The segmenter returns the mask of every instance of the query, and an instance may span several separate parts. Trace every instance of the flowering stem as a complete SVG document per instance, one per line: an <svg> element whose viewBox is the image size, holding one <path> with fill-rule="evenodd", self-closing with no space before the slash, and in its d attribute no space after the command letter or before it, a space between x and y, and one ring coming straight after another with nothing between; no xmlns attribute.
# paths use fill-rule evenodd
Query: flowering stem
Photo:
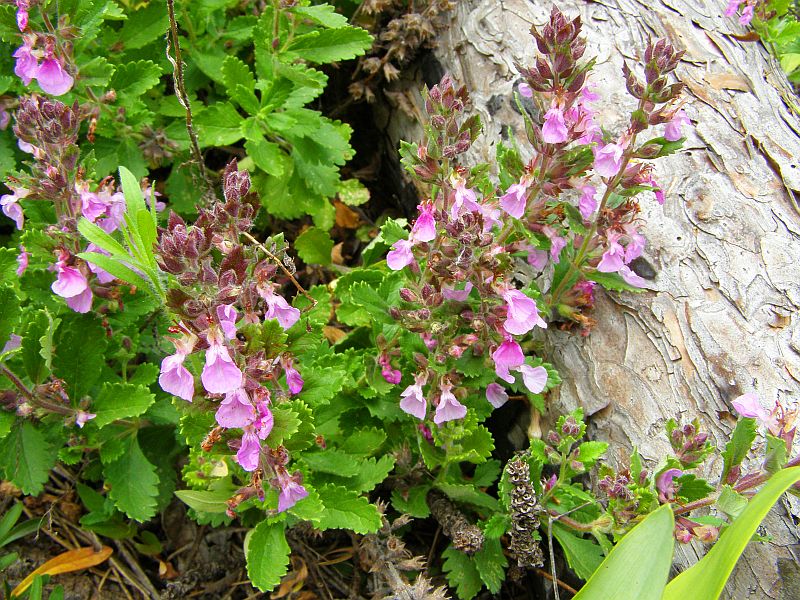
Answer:
<svg viewBox="0 0 800 600"><path fill-rule="evenodd" d="M54 404L40 398L26 386L19 377L10 370L5 364L0 365L0 373L6 376L25 398L31 403L41 408L54 413L65 415L72 415L76 412L72 409Z"/></svg>

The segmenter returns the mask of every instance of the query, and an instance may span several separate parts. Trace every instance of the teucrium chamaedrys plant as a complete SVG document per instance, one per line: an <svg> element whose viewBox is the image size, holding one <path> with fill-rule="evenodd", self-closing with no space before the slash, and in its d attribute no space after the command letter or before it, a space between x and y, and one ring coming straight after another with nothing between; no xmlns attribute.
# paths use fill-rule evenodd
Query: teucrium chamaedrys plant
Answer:
<svg viewBox="0 0 800 600"><path fill-rule="evenodd" d="M237 519L250 530L244 540L249 578L262 591L277 586L289 563L291 528L300 523L370 535L359 542L366 561L385 570L386 593L431 588L426 578L408 585L399 574L422 566L406 560L396 541L408 519L434 517L450 541L440 566L461 599L501 589L510 557L515 569L542 567L547 554L538 539L551 535L579 577L589 579L618 540L650 514L672 517L670 532L679 542L721 540L726 563L740 550L741 529L757 521L792 466L795 409L780 403L766 409L752 393L733 401L742 417L721 455L722 474L711 484L704 469L715 449L698 421L666 425L674 454L649 467L635 450L619 469L604 463L607 444L587 439L582 411L558 417L552 430L502 467L487 418L510 401L547 411L546 393L561 380L546 358L543 334L553 326L589 333L597 284L612 291L637 289L647 282L637 270L646 242L638 230L639 200L665 202L650 161L679 149L688 118L677 104L681 86L669 80L682 54L663 40L648 44L638 68L626 66L622 74L633 99L627 127L615 135L597 123L597 104L579 21L554 10L547 24L532 33L540 55L532 66L519 66L519 97L529 149L499 144L496 164L468 166L464 158L481 130L479 118L466 116L468 92L448 77L425 93L425 140L402 146L403 163L425 194L410 232L402 221L387 220L356 266L329 283L304 290L283 234L257 228L262 210L283 218L310 215L315 225L297 238L301 256L323 265L330 256L331 196L340 189L338 168L350 154L348 127L307 108L327 84L317 65L359 55L370 39L326 5L273 1L251 13L238 3L177 4L174 37L183 49L185 84L202 148L240 156L223 170L221 201L179 165L189 157L185 108L164 94L169 67L160 39L168 25L166 8L156 2L128 12L112 2L20 2L3 8L0 30L18 71L2 84L25 95L2 100L21 148L2 154L12 172L1 206L15 228L12 247L0 249L0 344L0 474L29 495L41 492L50 476L72 479L86 511L80 525L105 537L130 538L177 494L198 522L218 527ZM166 216L146 170L166 167L165 197L175 209ZM766 448L760 465L745 460L762 427ZM721 517L697 516L696 510L715 505ZM100 57L99 49L117 43L121 52ZM585 475L596 468L598 484L588 489ZM762 483L770 491L747 502ZM107 176L120 161L119 181ZM174 467L181 455L181 483Z"/></svg>

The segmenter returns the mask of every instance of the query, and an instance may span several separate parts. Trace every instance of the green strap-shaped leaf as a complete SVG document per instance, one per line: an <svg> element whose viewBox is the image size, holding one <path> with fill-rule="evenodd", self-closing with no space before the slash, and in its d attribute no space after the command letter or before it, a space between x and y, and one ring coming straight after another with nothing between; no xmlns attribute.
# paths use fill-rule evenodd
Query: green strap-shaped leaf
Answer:
<svg viewBox="0 0 800 600"><path fill-rule="evenodd" d="M674 521L671 505L665 505L649 515L619 542L576 596L575 600L659 600L667 580L672 561L674 545L673 535ZM698 599L696 595L689 594L681 600Z"/></svg>
<svg viewBox="0 0 800 600"><path fill-rule="evenodd" d="M89 221L85 218L81 218L78 223L78 229L82 236L100 248L108 252L116 258L128 259L129 255L126 249L119 242L97 225Z"/></svg>
<svg viewBox="0 0 800 600"><path fill-rule="evenodd" d="M115 277L139 288L150 291L152 286L148 285L147 281L130 268L108 256L94 252L80 252L77 256L100 267Z"/></svg>
<svg viewBox="0 0 800 600"><path fill-rule="evenodd" d="M246 535L244 545L249 579L255 587L264 592L268 592L278 585L282 577L286 574L289 561L290 548L285 538L285 526L284 522L274 523L267 521L262 521Z"/></svg>
<svg viewBox="0 0 800 600"><path fill-rule="evenodd" d="M719 540L704 558L670 582L665 589L662 600L716 600L720 596L737 561L760 524L775 503L785 491L800 479L800 466L777 472L751 500L748 505L731 526L727 528Z"/></svg>

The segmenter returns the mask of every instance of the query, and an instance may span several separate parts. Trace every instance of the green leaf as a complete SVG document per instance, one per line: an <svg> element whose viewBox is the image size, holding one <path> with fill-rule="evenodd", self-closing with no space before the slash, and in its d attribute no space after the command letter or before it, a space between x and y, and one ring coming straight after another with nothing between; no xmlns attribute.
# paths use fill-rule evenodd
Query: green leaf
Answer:
<svg viewBox="0 0 800 600"><path fill-rule="evenodd" d="M225 58L222 68L222 76L229 96L250 114L254 115L258 113L260 108L260 104L254 92L255 86L255 79L249 67L242 61L235 56L230 55Z"/></svg>
<svg viewBox="0 0 800 600"><path fill-rule="evenodd" d="M578 461L584 464L584 466L588 471L596 462L600 458L604 455L608 448L608 442L588 441L580 444L578 448Z"/></svg>
<svg viewBox="0 0 800 600"><path fill-rule="evenodd" d="M738 421L729 441L727 443L722 455L724 462L721 480L725 480L732 467L740 465L747 455L757 435L757 425L755 419L749 418L741 418Z"/></svg>
<svg viewBox="0 0 800 600"><path fill-rule="evenodd" d="M329 448L317 453L311 453L303 455L303 460L313 471L332 474L344 477L351 477L358 474L362 463L357 457L345 453L335 448Z"/></svg>
<svg viewBox="0 0 800 600"><path fill-rule="evenodd" d="M97 415L92 423L98 427L102 427L116 420L134 417L141 415L155 402L155 396L144 386L139 386L126 383L106 383L103 387L95 400L91 403L91 411Z"/></svg>
<svg viewBox="0 0 800 600"><path fill-rule="evenodd" d="M307 229L295 240L294 247L299 257L307 264L314 264L326 266L331 264L331 254L334 244L327 232L314 226Z"/></svg>
<svg viewBox="0 0 800 600"><path fill-rule="evenodd" d="M88 394L92 387L98 380L105 364L105 352L108 342L105 328L91 315L82 316L74 315L68 321L66 316L64 322L58 332L56 344L57 352L53 359L54 373L65 381L69 397L76 401Z"/></svg>
<svg viewBox="0 0 800 600"><path fill-rule="evenodd" d="M579 537L570 530L555 521L552 528L553 535L561 546L567 559L568 564L575 572L578 577L585 580L591 577L603 560L603 550L595 541Z"/></svg>
<svg viewBox="0 0 800 600"><path fill-rule="evenodd" d="M329 529L348 529L361 534L373 533L381 527L381 517L377 508L369 503L368 499L352 491L340 486L330 485L325 485L317 489L325 509L320 518L318 529L322 530Z"/></svg>
<svg viewBox="0 0 800 600"><path fill-rule="evenodd" d="M152 293L153 286L150 284L137 273L123 263L113 258L97 252L79 252L77 256L103 269L118 279L138 288L146 291Z"/></svg>
<svg viewBox="0 0 800 600"><path fill-rule="evenodd" d="M3 308L0 312L0 350L8 342L11 335L17 328L21 311L17 293L11 285L4 285L0 287L0 304Z"/></svg>
<svg viewBox="0 0 800 600"><path fill-rule="evenodd" d="M336 477L337 482L341 482L347 489L360 493L370 491L385 480L394 467L395 461L395 457L386 454L378 459L374 458L363 459L358 462L358 471L354 476L344 477Z"/></svg>
<svg viewBox="0 0 800 600"><path fill-rule="evenodd" d="M198 511L206 513L225 513L228 507L227 502L236 492L236 487L232 485L213 490L179 490L174 493L177 497L191 508Z"/></svg>
<svg viewBox="0 0 800 600"><path fill-rule="evenodd" d="M201 144L205 146L223 146L232 144L243 138L242 126L243 118L230 102L217 102L196 115L195 119Z"/></svg>
<svg viewBox="0 0 800 600"><path fill-rule="evenodd" d="M290 549L285 537L284 522L272 523L266 520L261 522L245 536L244 549L246 557L248 578L253 585L263 592L270 591L279 584L282 577L287 573L289 561Z"/></svg>
<svg viewBox="0 0 800 600"><path fill-rule="evenodd" d="M409 232L407 229L407 219L395 219L389 218L381 227L381 236L384 242L388 245L392 245L399 240L408 238Z"/></svg>
<svg viewBox="0 0 800 600"><path fill-rule="evenodd" d="M131 435L125 442L125 450L117 459L104 466L104 474L110 487L109 496L120 510L136 521L143 522L153 517L156 513L159 479L154 465L147 460L140 447L136 435Z"/></svg>
<svg viewBox="0 0 800 600"><path fill-rule="evenodd" d="M346 17L335 12L335 7L328 4L311 6L296 6L289 10L295 14L329 28L343 28L348 26L348 21Z"/></svg>
<svg viewBox="0 0 800 600"><path fill-rule="evenodd" d="M50 470L56 462L57 450L30 421L17 421L0 446L0 467L3 473L3 477L11 481L27 495L36 496L42 491Z"/></svg>
<svg viewBox="0 0 800 600"><path fill-rule="evenodd" d="M249 156L258 167L270 175L277 177L283 177L285 169L284 166L287 158L278 144L266 140L262 137L261 139L257 140L248 139L245 143L245 148Z"/></svg>
<svg viewBox="0 0 800 600"><path fill-rule="evenodd" d="M767 447L764 462L764 469L770 473L776 473L786 464L787 456L787 451L786 442L782 439L767 433L766 435Z"/></svg>
<svg viewBox="0 0 800 600"><path fill-rule="evenodd" d="M721 493L716 503L717 507L727 515L732 520L738 518L749 503L746 498L737 492L729 485L724 485Z"/></svg>
<svg viewBox="0 0 800 600"><path fill-rule="evenodd" d="M470 600L475 597L482 588L483 584L480 573L475 563L470 557L456 549L451 544L442 554L443 561L442 568L446 574L449 586L455 588L458 596L461 600Z"/></svg>
<svg viewBox="0 0 800 600"><path fill-rule="evenodd" d="M674 519L671 506L665 505L649 515L626 535L615 547L575 597L574 600L606 600L611 597L617 600L659 600L667 580L672 562L674 543L673 537ZM691 590L683 599L701 600Z"/></svg>
<svg viewBox="0 0 800 600"><path fill-rule="evenodd" d="M304 59L314 63L327 63L350 59L365 53L372 46L372 37L366 30L355 27L332 29L317 31L296 37L289 46L289 50Z"/></svg>
<svg viewBox="0 0 800 600"><path fill-rule="evenodd" d="M406 490L402 491L396 488L391 492L392 503L395 509L399 512L408 514L413 517L418 518L427 518L430 514L430 509L427 503L427 495L430 489L429 485L417 485Z"/></svg>
<svg viewBox="0 0 800 600"><path fill-rule="evenodd" d="M138 49L155 40L163 37L168 27L168 20L166 3L152 2L143 8L128 14L128 18L116 38L122 42L126 50Z"/></svg>
<svg viewBox="0 0 800 600"><path fill-rule="evenodd" d="M511 522L510 515L499 513L494 515L485 522L484 533L487 538L499 539L511 528Z"/></svg>
<svg viewBox="0 0 800 600"><path fill-rule="evenodd" d="M693 474L687 473L677 478L676 481L680 485L679 496L686 499L687 503L705 498L716 489L705 480L698 478Z"/></svg>
<svg viewBox="0 0 800 600"><path fill-rule="evenodd" d="M125 95L137 98L158 84L162 73L160 67L156 64L149 60L139 60L128 63L117 65L110 85L119 95Z"/></svg>
<svg viewBox="0 0 800 600"><path fill-rule="evenodd" d="M734 567L751 538L764 518L783 493L795 483L800 481L800 467L794 467L777 472L750 501L748 505L732 525L728 527L718 541L703 559L679 575L669 583L664 591L663 600L715 600L719 598Z"/></svg>
<svg viewBox="0 0 800 600"><path fill-rule="evenodd" d="M339 200L343 203L349 206L359 206L369 201L370 197L370 192L358 179L348 179L340 182L338 194Z"/></svg>
<svg viewBox="0 0 800 600"><path fill-rule="evenodd" d="M498 538L485 538L483 547L473 556L473 561L480 575L481 579L492 594L498 594L505 579L505 568L508 564L503 552L501 543Z"/></svg>
<svg viewBox="0 0 800 600"><path fill-rule="evenodd" d="M347 375L345 371L331 367L319 368L303 373L304 381L304 386L300 394L301 399L309 405L313 407L328 403L342 388L344 380Z"/></svg>
<svg viewBox="0 0 800 600"><path fill-rule="evenodd" d="M375 454L385 441L387 436L385 431L372 426L371 428L365 428L354 431L341 445L342 450L351 454L366 456Z"/></svg>
<svg viewBox="0 0 800 600"><path fill-rule="evenodd" d="M476 489L470 485L458 484L439 482L434 486L443 492L450 498L458 502L467 503L497 511L499 507L498 501L493 497Z"/></svg>

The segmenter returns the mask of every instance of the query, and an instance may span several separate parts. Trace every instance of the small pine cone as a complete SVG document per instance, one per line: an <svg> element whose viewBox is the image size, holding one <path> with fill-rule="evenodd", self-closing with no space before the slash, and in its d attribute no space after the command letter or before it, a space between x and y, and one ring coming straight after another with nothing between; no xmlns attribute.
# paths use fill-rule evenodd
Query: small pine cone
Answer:
<svg viewBox="0 0 800 600"><path fill-rule="evenodd" d="M531 483L529 467L526 461L522 457L518 456L509 461L506 468L510 481L514 487L511 492L511 504L510 509L512 521L510 550L516 559L519 567L541 567L544 562L543 552L534 536L540 525L538 515L543 510L537 499L536 494Z"/></svg>
<svg viewBox="0 0 800 600"><path fill-rule="evenodd" d="M443 533L451 539L455 548L467 554L472 554L478 551L483 547L484 539L483 533L478 527L471 523L445 495L437 490L431 490L428 494L427 500L431 513L441 526Z"/></svg>

